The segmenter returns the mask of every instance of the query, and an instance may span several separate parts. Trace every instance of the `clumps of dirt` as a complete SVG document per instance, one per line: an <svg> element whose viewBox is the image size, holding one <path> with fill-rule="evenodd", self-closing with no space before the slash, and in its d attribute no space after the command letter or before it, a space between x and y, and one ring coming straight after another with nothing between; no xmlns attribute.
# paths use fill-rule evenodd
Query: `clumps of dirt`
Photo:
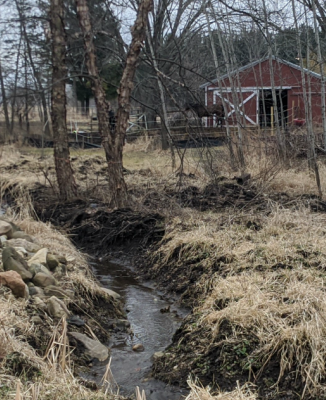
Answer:
<svg viewBox="0 0 326 400"><path fill-rule="evenodd" d="M212 294L208 298L205 305L197 308L184 322L173 338L173 342L162 357L156 358L153 368L154 376L170 383L180 382L185 384L190 373L199 379L203 384L229 391L234 388L236 382L243 383L250 381L259 387L260 398L278 398L277 393L284 393L282 399L291 399L299 393L305 398L317 398L326 394L326 384L323 371L326 356L324 343L326 331L322 323L325 313L325 299L322 280L314 277L313 273L293 271L289 274L278 273L262 275L247 273L243 275L219 279ZM312 295L318 303L318 308L312 302Z"/></svg>
<svg viewBox="0 0 326 400"><path fill-rule="evenodd" d="M5 368L6 372L11 375L20 378L23 382L31 381L35 381L42 374L40 366L34 360L27 357L23 353L17 352L13 352L8 354L2 363L2 368Z"/></svg>
<svg viewBox="0 0 326 400"><path fill-rule="evenodd" d="M192 207L196 208L202 211L205 211L211 209L223 209L226 207L231 207L242 208L245 206L261 206L267 203L263 195L258 193L257 189L253 186L247 185L243 186L236 183L237 182L230 180L232 181L224 181L214 184L209 184L201 190L193 186L187 188L180 192L180 197L183 206Z"/></svg>
<svg viewBox="0 0 326 400"><path fill-rule="evenodd" d="M196 186L189 186L182 189L179 193L168 191L169 195L175 198L182 207L189 207L194 208L200 211L209 211L207 210L221 211L230 208L245 210L249 209L259 211L269 210L271 203L277 203L283 207L290 208L298 208L303 206L315 212L326 212L326 202L322 200L316 195L312 194L303 195L292 197L283 192L267 193L257 188L254 183L248 181L243 184L236 183L236 179L226 179L221 179L217 182L208 184L203 189Z"/></svg>
<svg viewBox="0 0 326 400"><path fill-rule="evenodd" d="M101 258L108 250L108 246L112 244L120 244L134 241L138 241L140 245L144 245L158 241L163 237L165 231L164 218L159 214L136 211L128 208L110 211L105 204L91 203L81 200L77 200L69 203L55 205L53 209L46 208L39 202L35 202L35 209L40 219L51 222L55 225L60 226L70 233L74 242L88 250L93 254L101 253Z"/></svg>
<svg viewBox="0 0 326 400"><path fill-rule="evenodd" d="M236 340L228 341L227 338L232 334L233 328L227 320L223 321L220 327L219 333L215 341L210 329L200 324L199 315L190 314L185 320L174 336L173 342L167 349L163 356L154 359L153 372L156 377L170 384L175 384L180 383L185 386L189 376L195 377L205 386L217 382L219 386L222 390L232 390L234 387L234 382L239 381L241 385L248 381L248 373L249 367L254 368L248 362L247 357L255 347L257 340L254 335L244 331L238 336Z"/></svg>

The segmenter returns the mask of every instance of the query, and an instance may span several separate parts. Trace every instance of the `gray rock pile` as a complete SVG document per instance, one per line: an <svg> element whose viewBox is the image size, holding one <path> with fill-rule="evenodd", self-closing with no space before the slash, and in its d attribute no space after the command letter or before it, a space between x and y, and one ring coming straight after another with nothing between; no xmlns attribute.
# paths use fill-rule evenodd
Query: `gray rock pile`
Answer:
<svg viewBox="0 0 326 400"><path fill-rule="evenodd" d="M37 310L37 315L31 315L31 321L35 324L42 324L44 313L54 319L66 317L69 326L81 327L85 325L84 321L70 312L68 308L70 302L74 300L75 295L73 290L67 289L67 279L63 279L67 273L67 261L64 256L50 253L47 248L42 248L36 239L22 231L17 225L0 216L0 256L2 260L0 267L0 295L8 291L1 289L6 286L16 298L28 300L27 304L31 305L33 310ZM96 340L90 338L84 334L76 332L68 332L72 337L82 343L88 355L103 361L108 357L108 348ZM120 298L119 294L108 289L102 288L102 292L116 300ZM129 322L121 320L126 324Z"/></svg>
<svg viewBox="0 0 326 400"><path fill-rule="evenodd" d="M43 248L38 244L37 239L25 233L15 224L2 218L0 220L0 250L2 257L2 263L0 267L0 286L7 286L17 298L31 299L35 305L46 310L51 317L55 318L59 318L64 315L68 316L69 312L63 299L72 299L74 295L73 291L62 289L58 280L67 270L65 257L50 253L47 248Z"/></svg>

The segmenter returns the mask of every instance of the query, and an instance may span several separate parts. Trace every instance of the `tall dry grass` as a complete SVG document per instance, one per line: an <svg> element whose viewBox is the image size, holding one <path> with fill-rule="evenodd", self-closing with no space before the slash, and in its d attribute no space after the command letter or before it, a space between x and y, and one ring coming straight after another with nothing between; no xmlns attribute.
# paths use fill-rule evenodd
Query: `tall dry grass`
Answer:
<svg viewBox="0 0 326 400"><path fill-rule="evenodd" d="M33 338L39 335L39 327L32 322L30 313L27 308L27 301L22 299L16 299L9 289L1 288L0 305L0 399L8 399L15 398L23 400L31 399L58 400L78 400L91 399L98 400L102 399L117 400L123 397L106 390L92 391L83 386L78 378L74 377L70 358L71 350L67 334L67 323L63 320L56 326L50 326L52 321L48 320L48 329L54 331L43 359L28 341L33 342ZM61 280L62 286L76 287L76 292L82 288L83 294L91 300L95 295L103 295L101 290L89 272L86 257L74 247L67 236L57 230L52 226L33 219L30 213L32 208L30 199L22 187L22 191L15 191L16 201L19 205L19 213L15 208L7 210L7 216L27 233L33 236L42 247L47 247L50 252L66 257L68 262L68 275ZM25 375L20 375L22 369L27 371L34 371L32 377L29 372ZM12 370L12 365L19 363L18 373Z"/></svg>
<svg viewBox="0 0 326 400"><path fill-rule="evenodd" d="M219 334L223 322L228 321L232 328L225 339L220 342L220 346L241 342L244 333L252 335L254 349L248 354L249 378L259 380L271 359L278 363L279 373L275 386L290 372L301 382L303 388L301 397L325 395L326 325L325 271L326 265L326 214L314 214L305 208L294 210L284 209L276 205L271 207L272 212L267 215L248 214L232 211L222 214L205 213L199 216L189 215L189 220L175 218L170 224L160 247L154 255L157 265L165 274L169 274L171 270L189 268L193 265L200 265L202 271L191 289L198 293L198 288L202 288L194 313L202 317L196 322L206 332L211 330L213 343L221 340ZM250 360L254 360L256 370L250 368ZM250 229L251 225L248 221L255 221L255 229Z"/></svg>
<svg viewBox="0 0 326 400"><path fill-rule="evenodd" d="M219 391L219 393L214 395L210 393L209 389L204 388L192 380L188 380L188 384L191 390L190 394L186 398L185 400L254 400L258 398L254 391L251 384L246 384L240 387L239 383L237 382L236 389L231 392L225 392Z"/></svg>

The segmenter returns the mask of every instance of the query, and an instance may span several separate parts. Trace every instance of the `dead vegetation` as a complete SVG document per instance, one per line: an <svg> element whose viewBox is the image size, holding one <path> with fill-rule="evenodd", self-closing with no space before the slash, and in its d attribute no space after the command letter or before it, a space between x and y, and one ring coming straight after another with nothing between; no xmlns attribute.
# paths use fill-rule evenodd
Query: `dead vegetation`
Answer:
<svg viewBox="0 0 326 400"><path fill-rule="evenodd" d="M163 242L154 255L155 264L151 272L156 279L160 279L173 290L181 292L184 303L193 307L193 312L184 323L166 354L154 367L156 376L169 381L186 380L189 373L195 374L205 383L217 382L223 389L229 389L236 378L243 383L249 380L257 384L261 395L266 392L275 396L287 388L289 398L298 392L304 398L315 398L325 395L325 346L326 332L325 273L326 259L325 214L311 214L306 208L296 211L276 207L267 215L247 215L236 213L195 218L187 222L176 220L171 224ZM196 349L196 356L189 350Z"/></svg>
<svg viewBox="0 0 326 400"><path fill-rule="evenodd" d="M187 396L186 400L253 400L257 399L257 395L254 392L253 388L248 384L246 384L241 387L237 381L237 388L231 392L221 392L215 395L211 395L209 389L208 390L188 379L188 384L191 389L191 393Z"/></svg>
<svg viewBox="0 0 326 400"><path fill-rule="evenodd" d="M272 157L253 154L247 167L251 177L245 184L237 182L238 172L230 169L224 148L211 149L206 153L199 149L191 150L186 158L183 171L172 171L167 154L149 149L138 143L127 147L125 154L126 176L134 211L107 210L105 203L106 181L103 156L97 152L77 152L73 154L73 163L83 194L91 193L90 200L78 199L72 204L50 210L47 205L55 186L53 165L50 159L41 160L37 168L47 162L47 175L37 172L35 165L36 155L22 155L13 151L9 161L0 162L0 170L4 172L2 183L3 193L10 196L24 191L24 177L34 170L34 192L28 190L30 207L26 215L19 203L15 210L16 218L22 218L34 211L35 199L50 213L45 219L61 223L61 227L73 229L84 238L101 238L103 249L120 237L123 241L149 237L160 230L143 266L146 275L157 280L166 288L180 294L183 302L193 310L176 334L172 345L154 365L154 374L159 378L172 383L186 383L190 373L211 388L210 392L194 382L189 399L219 399L292 398L317 399L326 396L325 368L326 350L326 308L324 287L326 260L326 204L318 198L314 182L303 160L291 159L286 167L280 168ZM55 242L53 227L26 219L20 224L30 233L47 239L42 244L49 246ZM87 277L86 284L76 268L72 272L77 290L85 290L92 299L96 288ZM74 265L83 268L83 254L73 252ZM59 244L74 252L70 242L60 236ZM158 217L147 225L141 225L151 214ZM321 160L320 169L323 181L325 166ZM247 381L254 383L257 387L247 386ZM165 216L165 222L157 213ZM19 168L9 167L15 163ZM23 162L31 157L33 161Z"/></svg>
<svg viewBox="0 0 326 400"><path fill-rule="evenodd" d="M0 299L0 399L7 399L14 398L22 400L29 399L55 400L109 399L113 400L123 398L105 388L102 392L101 388L75 377L73 360L77 361L72 356L74 349L69 342L67 335L67 324L64 319L57 325L45 312L42 316L43 323L34 322L33 316L40 314L34 307L32 302L15 298L9 289L2 287ZM69 239L52 226L33 219L30 214L32 207L31 199L23 186L16 186L14 192L12 188L11 194L16 196L16 206L7 210L7 215L27 233L37 238L40 245L47 248L55 254L64 255L68 262L68 272L62 281L62 287L72 289L75 294L75 300L69 305L70 309L78 308L79 315L84 315L86 321L92 332L98 333L99 337L104 336L103 330L96 320L97 316L93 309L97 301L101 301L106 304L112 315L119 315L119 310L112 299L101 291L90 273L86 258L71 243Z"/></svg>

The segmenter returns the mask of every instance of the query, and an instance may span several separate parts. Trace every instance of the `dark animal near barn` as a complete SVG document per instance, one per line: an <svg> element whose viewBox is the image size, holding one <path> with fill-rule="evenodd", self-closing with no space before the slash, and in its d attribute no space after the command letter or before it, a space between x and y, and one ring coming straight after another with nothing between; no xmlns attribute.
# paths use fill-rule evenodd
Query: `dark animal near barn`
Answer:
<svg viewBox="0 0 326 400"><path fill-rule="evenodd" d="M217 117L217 121L218 125L222 125L224 118L225 120L225 115L224 108L222 104L215 104L206 106L202 104L198 103L186 103L185 106L185 111L191 110L192 111L200 118L205 117L209 117L214 115Z"/></svg>

